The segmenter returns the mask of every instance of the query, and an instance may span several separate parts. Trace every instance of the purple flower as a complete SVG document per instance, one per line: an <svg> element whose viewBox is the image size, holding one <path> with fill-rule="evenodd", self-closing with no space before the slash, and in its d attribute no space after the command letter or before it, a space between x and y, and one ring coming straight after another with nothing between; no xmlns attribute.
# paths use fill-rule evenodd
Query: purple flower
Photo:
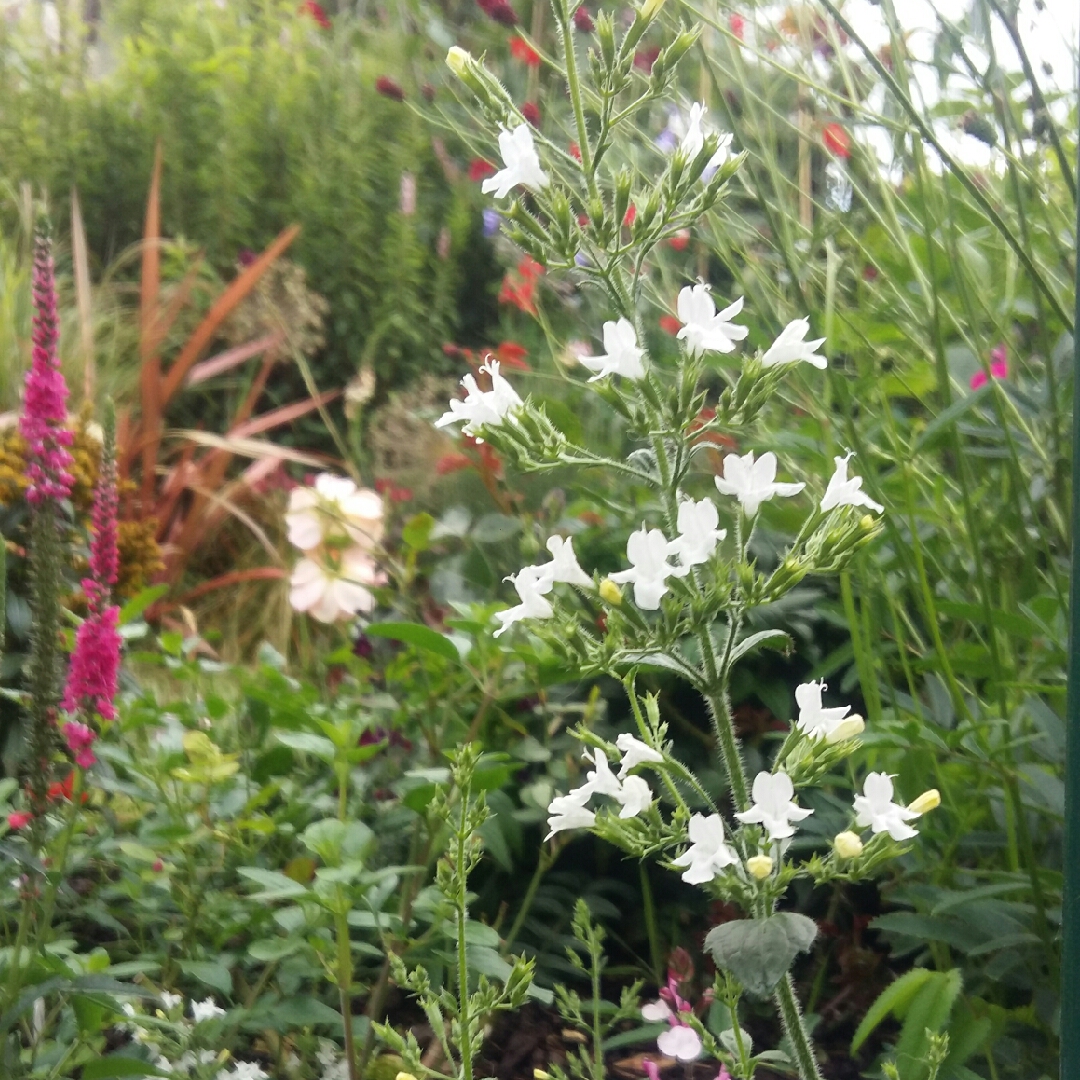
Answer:
<svg viewBox="0 0 1080 1080"><path fill-rule="evenodd" d="M590 260L580 250L575 256L575 262L578 267L586 267L590 265Z"/></svg>
<svg viewBox="0 0 1080 1080"><path fill-rule="evenodd" d="M670 127L666 127L655 139L655 145L665 154L673 153L679 144L679 139Z"/></svg>
<svg viewBox="0 0 1080 1080"><path fill-rule="evenodd" d="M486 208L482 211L483 227L483 232L484 236L489 238L494 236L498 233L501 222L501 215L497 210L490 208Z"/></svg>

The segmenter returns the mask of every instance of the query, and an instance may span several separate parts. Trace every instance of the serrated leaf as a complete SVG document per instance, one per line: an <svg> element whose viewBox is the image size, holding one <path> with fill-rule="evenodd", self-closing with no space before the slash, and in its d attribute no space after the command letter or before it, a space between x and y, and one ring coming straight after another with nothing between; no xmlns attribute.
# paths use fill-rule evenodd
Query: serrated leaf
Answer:
<svg viewBox="0 0 1080 1080"><path fill-rule="evenodd" d="M705 940L705 948L721 968L731 973L751 995L767 998L789 969L797 954L810 948L817 935L817 925L806 916L790 912L781 912L762 919L740 919L712 928Z"/></svg>

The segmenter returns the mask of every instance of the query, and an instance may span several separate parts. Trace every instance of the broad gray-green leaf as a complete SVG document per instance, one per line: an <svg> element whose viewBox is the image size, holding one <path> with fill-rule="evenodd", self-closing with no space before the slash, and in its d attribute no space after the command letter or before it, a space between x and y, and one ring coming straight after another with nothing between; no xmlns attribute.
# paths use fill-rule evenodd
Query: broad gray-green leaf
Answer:
<svg viewBox="0 0 1080 1080"><path fill-rule="evenodd" d="M797 954L810 948L818 932L814 921L797 913L783 912L761 919L745 919L728 922L711 930L705 940L705 948L713 957L718 966L732 974L751 995L767 997L788 971Z"/></svg>

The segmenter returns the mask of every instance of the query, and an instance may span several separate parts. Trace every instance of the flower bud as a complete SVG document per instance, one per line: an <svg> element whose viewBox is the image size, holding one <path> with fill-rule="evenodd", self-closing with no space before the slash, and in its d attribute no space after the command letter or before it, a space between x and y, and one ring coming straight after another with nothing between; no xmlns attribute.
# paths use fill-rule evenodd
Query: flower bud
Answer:
<svg viewBox="0 0 1080 1080"><path fill-rule="evenodd" d="M645 0L640 12L643 19L649 21L653 20L657 15L665 3L665 0Z"/></svg>
<svg viewBox="0 0 1080 1080"><path fill-rule="evenodd" d="M449 49L446 58L446 63L451 70L458 78L462 78L467 70L469 65L472 61L471 55L467 50L454 46Z"/></svg>
<svg viewBox="0 0 1080 1080"><path fill-rule="evenodd" d="M398 1072L394 1080L418 1080L413 1074L404 1072Z"/></svg>
<svg viewBox="0 0 1080 1080"><path fill-rule="evenodd" d="M941 801L940 792L936 789L930 789L924 792L908 805L908 809L913 812L922 815L936 808L940 805Z"/></svg>
<svg viewBox="0 0 1080 1080"><path fill-rule="evenodd" d="M839 857L845 859L855 859L863 852L863 844L858 834L851 831L844 831L837 834L834 839L834 849Z"/></svg>
<svg viewBox="0 0 1080 1080"><path fill-rule="evenodd" d="M533 1074L534 1080L551 1080L550 1074L544 1070L539 1068L534 1068Z"/></svg>
<svg viewBox="0 0 1080 1080"><path fill-rule="evenodd" d="M835 745L860 735L865 729L865 722L859 714L855 714L843 720L826 738L826 744Z"/></svg>
<svg viewBox="0 0 1080 1080"><path fill-rule="evenodd" d="M860 526L865 532L873 528L875 524L875 520L872 515L866 514L861 517L859 523Z"/></svg>
<svg viewBox="0 0 1080 1080"><path fill-rule="evenodd" d="M613 581L609 578L605 578L600 584L598 590L600 597L605 601L613 606L620 606L622 601L622 592L618 584Z"/></svg>
<svg viewBox="0 0 1080 1080"><path fill-rule="evenodd" d="M761 881L770 875L773 869L773 859L768 855L762 854L758 854L747 859L745 865L750 874L757 880Z"/></svg>

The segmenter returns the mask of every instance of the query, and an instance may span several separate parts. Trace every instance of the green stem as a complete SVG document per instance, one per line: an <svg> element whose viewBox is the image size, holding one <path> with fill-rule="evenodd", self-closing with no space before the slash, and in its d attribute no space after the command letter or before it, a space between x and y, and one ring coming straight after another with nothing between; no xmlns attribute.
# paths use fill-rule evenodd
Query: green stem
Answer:
<svg viewBox="0 0 1080 1080"><path fill-rule="evenodd" d="M644 916L649 944L653 975L659 985L663 985L664 981L663 977L664 969L659 932L656 920L655 907L645 861L640 861L639 866L639 874Z"/></svg>
<svg viewBox="0 0 1080 1080"><path fill-rule="evenodd" d="M592 1005L593 1078L593 1080L605 1080L603 1041L604 1029L602 1022L601 974L602 966L597 943L593 940L591 953ZM644 862L640 866L644 871Z"/></svg>
<svg viewBox="0 0 1080 1080"><path fill-rule="evenodd" d="M67 816L55 862L51 867L42 906L36 937L35 950L44 948L48 944L59 886L63 878L68 852L73 835L82 788L82 770L76 767L72 788L71 801L67 811Z"/></svg>
<svg viewBox="0 0 1080 1080"><path fill-rule="evenodd" d="M811 1041L805 1030L790 974L786 974L777 987L774 996L784 1027L795 1053L800 1080L822 1080L821 1074L818 1068Z"/></svg>
<svg viewBox="0 0 1080 1080"><path fill-rule="evenodd" d="M457 893L456 897L457 953L458 1011L462 1080L473 1080L473 1052L470 1026L471 1020L469 1012L470 1007L466 934L467 912L467 876L466 871L468 855L466 848L469 832L468 816L469 802L469 791L461 791L459 827L456 838Z"/></svg>
<svg viewBox="0 0 1080 1080"><path fill-rule="evenodd" d="M553 7L563 40L566 78L568 90L572 105L578 137L579 150L581 155L581 166L592 198L598 199L599 195L594 174L592 153L585 119L580 78L578 71L573 36L564 0L555 0Z"/></svg>
<svg viewBox="0 0 1080 1080"><path fill-rule="evenodd" d="M504 941L501 950L504 956L508 954L521 929L535 899L540 884L544 875L552 864L553 858L546 846L541 849L537 865L519 909Z"/></svg>
<svg viewBox="0 0 1080 1080"><path fill-rule="evenodd" d="M349 1080L360 1080L357 1067L351 1007L352 961L350 936L347 911L340 910L335 913L335 929L337 949L337 977L344 1032L344 1048Z"/></svg>

